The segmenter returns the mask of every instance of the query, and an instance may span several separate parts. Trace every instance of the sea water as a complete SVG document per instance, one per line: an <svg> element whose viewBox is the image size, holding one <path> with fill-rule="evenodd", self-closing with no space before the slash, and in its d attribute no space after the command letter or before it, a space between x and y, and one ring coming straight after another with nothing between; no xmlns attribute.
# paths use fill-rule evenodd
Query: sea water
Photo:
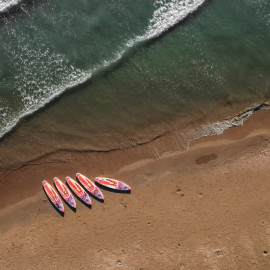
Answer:
<svg viewBox="0 0 270 270"><path fill-rule="evenodd" d="M106 151L144 144L169 133L176 132L181 145L180 149L185 149L191 139L221 132L236 122L241 124L251 111L239 119L223 120L246 109L270 101L270 2L266 0L211 0L121 0L109 1L63 0L26 1L0 0L0 105L1 167L18 166L29 160L60 150L99 151Z"/></svg>

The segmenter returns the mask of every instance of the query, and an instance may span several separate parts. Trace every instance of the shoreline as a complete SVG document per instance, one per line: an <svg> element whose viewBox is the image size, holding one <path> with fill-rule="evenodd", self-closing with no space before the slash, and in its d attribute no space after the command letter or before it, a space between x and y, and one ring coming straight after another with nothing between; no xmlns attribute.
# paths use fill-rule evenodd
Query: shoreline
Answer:
<svg viewBox="0 0 270 270"><path fill-rule="evenodd" d="M167 153L158 159L144 159L145 153L123 153L116 155L112 153L106 153L114 162L98 170L94 166L102 161L104 156L95 157L97 163L89 163L92 159L85 154L67 156L64 163L55 158L44 163L24 168L14 173L20 176L20 181L27 180L28 184L36 182L36 186L24 193L24 198L15 204L1 196L1 207L5 203L10 205L0 210L2 245L0 245L0 265L4 265L3 269L30 269L34 265L35 269L73 269L78 266L76 258L80 258L80 269L88 269L90 263L93 269L206 269L269 269L270 235L269 193L270 187L268 168L270 160L270 110L260 110L248 119L243 126L231 128L220 135L202 138L192 143L187 151L179 153ZM41 188L41 183L37 178L29 179L30 171L34 176L34 169L48 174L47 181L60 168L63 175L75 173L75 166L69 167L75 163L87 167L89 171L80 171L90 177L97 173L121 179L132 187L132 194L117 194L104 191L105 200L103 204L93 200L93 208L89 209L79 202L76 214L65 206L65 216L61 217L50 204ZM47 256L51 258L50 268L44 267ZM9 256L10 252L16 252L16 260ZM131 162L131 157L136 157L137 161ZM12 185L5 192L10 192Z"/></svg>
<svg viewBox="0 0 270 270"><path fill-rule="evenodd" d="M56 176L63 180L67 175L74 176L78 171L94 179L97 175L110 176L117 175L117 171L121 170L126 166L132 166L137 163L139 164L150 161L166 158L167 156L184 155L194 150L223 143L222 140L227 140L224 144L229 144L233 140L239 140L245 137L250 132L249 136L260 134L263 125L270 127L267 123L267 115L270 115L270 111L267 107L258 111L255 110L249 118L243 122L243 125L237 126L233 126L224 130L221 134L207 135L190 141L187 149L177 150L177 146L175 142L174 134L170 134L155 138L152 141L127 148L101 152L91 151L58 151L44 155L37 159L26 163L20 167L8 170L8 169L0 171L0 186L5 186L8 181L9 189L9 193L4 189L0 188L0 194L1 200L0 210L19 201L37 194L40 190L40 184L43 179L49 180ZM16 195L12 198L8 198L14 191ZM41 180L42 172L46 172ZM261 122L256 120L262 118ZM235 117L230 119L236 119L236 115ZM35 179L40 179L40 182ZM247 112L252 110L245 110ZM24 189L22 193L21 189Z"/></svg>

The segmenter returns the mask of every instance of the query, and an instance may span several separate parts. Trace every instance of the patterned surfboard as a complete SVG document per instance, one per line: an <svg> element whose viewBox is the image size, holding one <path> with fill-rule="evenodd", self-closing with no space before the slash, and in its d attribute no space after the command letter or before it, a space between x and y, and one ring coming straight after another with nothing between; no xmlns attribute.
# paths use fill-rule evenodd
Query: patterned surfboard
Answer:
<svg viewBox="0 0 270 270"><path fill-rule="evenodd" d="M47 181L43 180L42 183L44 189L48 197L55 207L60 211L64 213L64 206L60 198L56 192L53 188Z"/></svg>
<svg viewBox="0 0 270 270"><path fill-rule="evenodd" d="M77 179L82 186L95 197L98 199L103 201L104 199L104 197L102 193L98 187L89 179L83 175L79 173L77 173L76 176Z"/></svg>
<svg viewBox="0 0 270 270"><path fill-rule="evenodd" d="M76 208L76 202L73 196L70 191L62 181L61 181L56 177L53 178L54 184L55 186L58 191L62 197L72 208Z"/></svg>
<svg viewBox="0 0 270 270"><path fill-rule="evenodd" d="M99 184L108 188L120 191L131 191L131 188L126 184L118 180L108 178L100 177L96 177L95 180L95 182Z"/></svg>
<svg viewBox="0 0 270 270"><path fill-rule="evenodd" d="M77 196L79 198L84 202L89 205L91 205L91 200L89 196L86 192L76 181L69 177L66 177L66 182L67 184Z"/></svg>

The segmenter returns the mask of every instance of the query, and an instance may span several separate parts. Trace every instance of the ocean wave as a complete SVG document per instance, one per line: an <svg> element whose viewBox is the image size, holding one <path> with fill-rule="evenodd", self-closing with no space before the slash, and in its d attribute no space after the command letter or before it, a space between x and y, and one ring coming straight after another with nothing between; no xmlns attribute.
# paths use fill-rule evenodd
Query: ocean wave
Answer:
<svg viewBox="0 0 270 270"><path fill-rule="evenodd" d="M157 8L154 13L152 19L150 20L148 28L145 34L136 38L135 40L138 41L150 39L157 37L178 23L183 20L189 15L195 12L206 0L183 0L179 1L175 0L174 1L162 0L157 0L154 4Z"/></svg>
<svg viewBox="0 0 270 270"><path fill-rule="evenodd" d="M148 40L159 37L159 36L178 23L182 21L188 16L196 11L206 0L175 0L171 1L165 0L157 0L153 3L156 8L151 19L150 18L149 24L144 34L135 37L126 42L127 47L132 47L136 43Z"/></svg>
<svg viewBox="0 0 270 270"><path fill-rule="evenodd" d="M126 41L122 47L109 59L103 61L89 70L81 70L68 63L62 55L54 53L40 44L37 49L35 45L40 43L36 39L28 41L28 45L20 44L20 40L24 41L25 37L19 30L15 30L10 33L13 37L8 45L6 49L10 54L10 58L12 62L16 63L16 69L20 71L15 78L18 84L15 93L19 94L22 103L20 109L16 112L12 111L5 100L2 100L0 104L0 120L1 124L0 133L0 138L9 132L18 124L20 120L33 113L45 106L68 89L73 88L87 81L91 78L93 73L97 73L103 69L108 67L117 62L123 57L130 47L132 47L141 42L157 37L198 9L206 0L157 0L154 2L155 10L143 35L136 36ZM12 6L21 1L18 0L0 0L0 11ZM36 27L31 24L31 28ZM57 83L54 82L57 77Z"/></svg>

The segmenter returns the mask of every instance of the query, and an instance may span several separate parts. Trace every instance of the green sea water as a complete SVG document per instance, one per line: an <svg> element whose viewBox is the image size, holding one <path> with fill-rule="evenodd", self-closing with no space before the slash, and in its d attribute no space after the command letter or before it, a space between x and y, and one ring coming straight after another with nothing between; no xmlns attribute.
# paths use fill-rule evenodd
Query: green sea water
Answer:
<svg viewBox="0 0 270 270"><path fill-rule="evenodd" d="M102 151L125 148L134 145L145 143L170 132L178 131L180 144L183 149L190 140L210 134L219 133L233 123L223 121L226 117L234 115L248 107L270 101L270 2L250 0L218 0L206 1L200 0L142 1L69 1L49 1L21 3L1 14L0 35L0 117L2 140L0 146L2 167L14 166L42 155L64 149ZM18 153L14 159L14 152Z"/></svg>

